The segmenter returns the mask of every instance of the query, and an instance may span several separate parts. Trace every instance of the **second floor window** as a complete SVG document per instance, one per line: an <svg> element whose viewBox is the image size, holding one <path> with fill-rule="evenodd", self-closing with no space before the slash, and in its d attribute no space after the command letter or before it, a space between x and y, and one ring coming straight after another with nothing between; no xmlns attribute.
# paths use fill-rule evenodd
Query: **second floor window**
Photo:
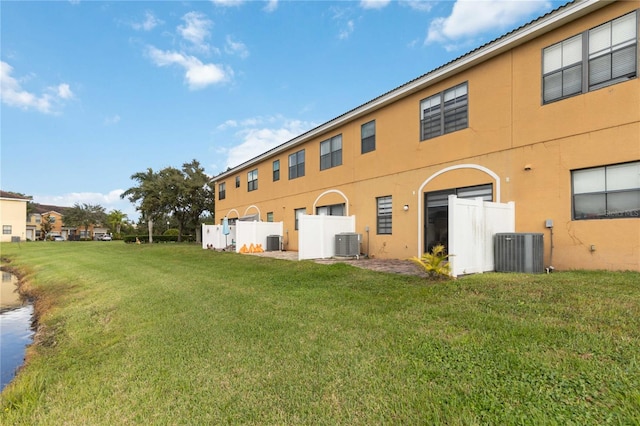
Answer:
<svg viewBox="0 0 640 426"><path fill-rule="evenodd" d="M302 150L290 155L289 155L288 159L289 163L289 180L301 177L305 175L305 150Z"/></svg>
<svg viewBox="0 0 640 426"><path fill-rule="evenodd" d="M240 187L240 177L238 176L236 176L235 181L235 187L238 188Z"/></svg>
<svg viewBox="0 0 640 426"><path fill-rule="evenodd" d="M361 127L361 153L363 154L369 152L374 151L376 147L376 135L375 120L364 124Z"/></svg>
<svg viewBox="0 0 640 426"><path fill-rule="evenodd" d="M633 12L543 49L543 102L547 103L637 77L637 12Z"/></svg>
<svg viewBox="0 0 640 426"><path fill-rule="evenodd" d="M220 183L218 187L218 199L220 200L224 200L226 197L226 183Z"/></svg>
<svg viewBox="0 0 640 426"><path fill-rule="evenodd" d="M466 82L459 85L432 96L421 101L421 140L425 140L466 128L468 127L468 86Z"/></svg>
<svg viewBox="0 0 640 426"><path fill-rule="evenodd" d="M253 191L258 189L258 169L255 169L247 173L249 174L247 176L248 192Z"/></svg>
<svg viewBox="0 0 640 426"><path fill-rule="evenodd" d="M280 162L279 160L275 160L274 162L273 160L273 181L278 181L280 178Z"/></svg>
<svg viewBox="0 0 640 426"><path fill-rule="evenodd" d="M341 165L342 163L342 135L340 134L324 141L320 143L320 170L323 170Z"/></svg>

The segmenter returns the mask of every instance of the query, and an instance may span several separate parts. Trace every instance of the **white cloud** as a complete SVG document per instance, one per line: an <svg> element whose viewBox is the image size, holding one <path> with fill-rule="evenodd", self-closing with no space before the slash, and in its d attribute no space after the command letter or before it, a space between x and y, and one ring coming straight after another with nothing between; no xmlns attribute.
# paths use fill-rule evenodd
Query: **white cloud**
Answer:
<svg viewBox="0 0 640 426"><path fill-rule="evenodd" d="M242 5L245 1L246 0L211 0L214 5L222 7L234 7Z"/></svg>
<svg viewBox="0 0 640 426"><path fill-rule="evenodd" d="M432 9L434 2L431 0L403 0L401 4L406 5L415 10L423 12L428 12Z"/></svg>
<svg viewBox="0 0 640 426"><path fill-rule="evenodd" d="M57 86L46 88L45 93L38 95L23 89L20 81L12 76L13 67L4 61L0 61L0 97L2 102L10 106L21 108L25 110L36 110L43 113L50 114L54 114L57 106L61 105L63 101L73 98L73 93L70 88L69 84L63 83Z"/></svg>
<svg viewBox="0 0 640 426"><path fill-rule="evenodd" d="M248 57L249 53L248 49L245 44L239 41L234 41L231 36L227 36L226 39L225 51L230 54L234 54L239 56L244 59Z"/></svg>
<svg viewBox="0 0 640 426"><path fill-rule="evenodd" d="M285 120L280 127L254 127L248 126L235 134L243 141L240 144L228 150L227 161L226 167L234 167L271 149L296 137L317 125L313 123L296 120ZM241 123L258 123L262 124L265 121L278 120L283 121L281 117L257 117L259 118L243 120Z"/></svg>
<svg viewBox="0 0 640 426"><path fill-rule="evenodd" d="M116 115L108 117L105 118L104 123L106 125L113 125L118 123L121 119L121 118L117 113Z"/></svg>
<svg viewBox="0 0 640 426"><path fill-rule="evenodd" d="M210 29L214 23L203 14L198 12L190 12L181 17L185 21L185 25L179 25L177 29L180 35L186 40L192 43L194 47L201 51L205 52L209 52L209 46L206 41L210 36Z"/></svg>
<svg viewBox="0 0 640 426"><path fill-rule="evenodd" d="M355 27L354 24L353 20L350 20L345 23L344 28L340 31L339 36L338 34L339 39L347 39L353 32Z"/></svg>
<svg viewBox="0 0 640 426"><path fill-rule="evenodd" d="M387 6L390 2L390 0L361 0L360 2L360 6L364 9L381 9Z"/></svg>
<svg viewBox="0 0 640 426"><path fill-rule="evenodd" d="M63 83L58 86L56 92L57 90L57 95L62 99L70 99L74 96L70 88L69 84Z"/></svg>
<svg viewBox="0 0 640 426"><path fill-rule="evenodd" d="M131 202L126 199L121 199L120 196L124 191L123 189L115 189L105 194L94 192L76 192L59 195L33 195L33 201L40 204L60 206L61 207L72 207L77 203L96 204L104 207L107 213L113 210L119 210L127 214L130 220L137 220L139 213L135 211L135 207Z"/></svg>
<svg viewBox="0 0 640 426"><path fill-rule="evenodd" d="M437 42L444 43L460 40L466 37L472 37L487 31L512 27L518 21L530 15L538 13L551 7L547 1L526 0L522 1L506 0L495 1L457 0L454 5L450 16L435 18L430 25L425 43Z"/></svg>
<svg viewBox="0 0 640 426"><path fill-rule="evenodd" d="M279 0L267 0L267 5L262 9L266 12L273 12L277 9Z"/></svg>
<svg viewBox="0 0 640 426"><path fill-rule="evenodd" d="M137 30L150 31L157 26L163 24L164 22L156 17L151 11L145 12L145 17L144 21L137 23L132 23L131 25L133 29Z"/></svg>
<svg viewBox="0 0 640 426"><path fill-rule="evenodd" d="M153 62L160 67L173 65L177 65L181 67L185 70L185 81L191 90L196 90L204 88L212 84L220 83L229 80L233 73L230 69L214 64L205 64L196 57L173 51L163 51L153 46L148 46L147 53Z"/></svg>

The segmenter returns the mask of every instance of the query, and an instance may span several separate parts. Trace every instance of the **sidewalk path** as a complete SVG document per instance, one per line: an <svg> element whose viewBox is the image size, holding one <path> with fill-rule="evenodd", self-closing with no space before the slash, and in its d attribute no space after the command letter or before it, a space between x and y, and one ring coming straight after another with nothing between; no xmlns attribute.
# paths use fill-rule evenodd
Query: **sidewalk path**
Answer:
<svg viewBox="0 0 640 426"><path fill-rule="evenodd" d="M391 273L420 276L426 277L426 273L411 261L407 260L394 259L362 258L357 259L351 258L332 258L328 259L314 259L315 262L321 264L346 263L364 269L368 269L376 271ZM263 257L268 257L287 260L298 260L298 252L292 251L271 251L260 253L250 253L253 255Z"/></svg>

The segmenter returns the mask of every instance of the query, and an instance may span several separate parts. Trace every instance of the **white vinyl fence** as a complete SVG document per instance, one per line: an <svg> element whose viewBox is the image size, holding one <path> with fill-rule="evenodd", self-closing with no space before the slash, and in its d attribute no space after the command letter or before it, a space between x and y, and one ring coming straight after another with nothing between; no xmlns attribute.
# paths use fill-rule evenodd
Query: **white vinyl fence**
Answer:
<svg viewBox="0 0 640 426"><path fill-rule="evenodd" d="M515 232L515 202L503 203L487 202L480 199L461 199L451 194L448 201L449 205L448 210L449 241L448 252L452 255L449 259L452 266L452 276L491 271L495 269L493 245L493 237L496 233L507 232Z"/></svg>
<svg viewBox="0 0 640 426"><path fill-rule="evenodd" d="M232 245L235 241L236 237L236 226L233 225L229 226L229 235L225 236L223 232L223 225L208 225L202 224L202 248L204 249L211 248L220 250Z"/></svg>
<svg viewBox="0 0 640 426"><path fill-rule="evenodd" d="M251 246L256 247L259 245L265 252L267 248L267 236L274 235L278 235L282 241L283 231L283 222L269 222L247 221L238 221L236 224L236 252L240 252L245 247L248 251Z"/></svg>
<svg viewBox="0 0 640 426"><path fill-rule="evenodd" d="M351 233L355 232L355 216L304 215L301 215L299 219L299 247L298 260L309 259L330 258L335 255L335 235L341 233Z"/></svg>

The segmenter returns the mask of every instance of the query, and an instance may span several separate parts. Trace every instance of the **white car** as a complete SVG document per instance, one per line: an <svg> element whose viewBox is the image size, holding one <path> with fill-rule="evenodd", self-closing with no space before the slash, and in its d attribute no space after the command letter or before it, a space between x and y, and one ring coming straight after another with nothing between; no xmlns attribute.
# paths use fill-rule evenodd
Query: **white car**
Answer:
<svg viewBox="0 0 640 426"><path fill-rule="evenodd" d="M52 241L65 241L64 237L57 235L52 237Z"/></svg>
<svg viewBox="0 0 640 426"><path fill-rule="evenodd" d="M108 234L104 234L97 238L101 241L111 241L112 239L112 237Z"/></svg>

